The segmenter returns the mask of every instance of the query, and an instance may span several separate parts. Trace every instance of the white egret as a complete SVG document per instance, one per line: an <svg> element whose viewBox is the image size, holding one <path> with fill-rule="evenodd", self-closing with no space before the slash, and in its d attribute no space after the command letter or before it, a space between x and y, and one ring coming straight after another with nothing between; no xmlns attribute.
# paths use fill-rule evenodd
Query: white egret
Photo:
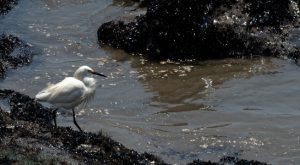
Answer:
<svg viewBox="0 0 300 165"><path fill-rule="evenodd" d="M77 123L75 117L75 113L74 111L75 107L82 103L85 104L94 96L96 88L96 81L93 77L88 77L87 78L88 74L93 74L105 77L107 76L96 72L91 68L87 66L80 66L75 72L73 77L67 77L59 83L50 85L46 88L39 92L34 98L38 101L42 101L47 102L52 104L59 109L61 107L67 109L72 109L73 113L73 121L77 128L81 131L82 130ZM57 109L54 109L54 121L56 127L56 117L55 119Z"/></svg>

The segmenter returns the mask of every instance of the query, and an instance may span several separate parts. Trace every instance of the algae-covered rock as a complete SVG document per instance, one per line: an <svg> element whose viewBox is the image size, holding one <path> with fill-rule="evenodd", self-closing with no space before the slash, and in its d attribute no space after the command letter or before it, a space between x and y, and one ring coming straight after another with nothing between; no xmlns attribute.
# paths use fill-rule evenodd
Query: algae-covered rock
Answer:
<svg viewBox="0 0 300 165"><path fill-rule="evenodd" d="M206 0L202 1L194 0L181 1L177 0L172 1L170 0L163 1L153 0L148 2L146 14L138 17L133 22L125 23L125 21L112 21L105 23L98 28L98 40L101 45L109 45L113 47L123 49L129 53L146 55L149 58L158 60L165 59L178 59L182 60L189 59L195 59L199 60L246 56L258 55L273 56L278 56L294 54L299 54L298 48L294 48L291 43L286 43L286 38L293 24L297 22L299 10L295 3L288 0L278 1L273 0L266 2L262 0L257 1L247 0L243 1L233 0ZM283 43L289 46L282 46Z"/></svg>
<svg viewBox="0 0 300 165"><path fill-rule="evenodd" d="M0 36L0 78L4 78L5 76L5 71L9 68L14 68L29 64L32 61L33 53L32 49L30 45L22 41L17 37L11 35L7 35L3 34L1 35Z"/></svg>
<svg viewBox="0 0 300 165"><path fill-rule="evenodd" d="M0 3L0 15L1 15L5 14L13 8L13 6L15 6L18 2L18 0L1 0Z"/></svg>
<svg viewBox="0 0 300 165"><path fill-rule="evenodd" d="M250 160L241 159L236 157L228 156L223 156L219 161L219 162L204 161L198 160L194 160L193 162L186 164L189 165L222 165L226 164L239 165L267 165L267 163L257 161L253 160L248 161Z"/></svg>

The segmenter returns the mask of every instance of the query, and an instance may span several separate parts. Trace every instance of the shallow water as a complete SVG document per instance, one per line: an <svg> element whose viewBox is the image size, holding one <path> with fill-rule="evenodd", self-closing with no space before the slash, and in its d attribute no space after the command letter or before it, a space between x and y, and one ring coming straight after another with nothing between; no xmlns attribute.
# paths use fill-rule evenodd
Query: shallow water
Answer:
<svg viewBox="0 0 300 165"><path fill-rule="evenodd" d="M300 96L300 68L287 60L257 57L250 59L229 59L186 64L175 63L170 61L151 62L141 57L128 55L122 51L109 48L99 48L96 35L97 29L102 23L119 18L131 18L130 7L121 7L120 1L102 0L67 0L63 1L53 0L22 0L7 16L0 18L0 32L13 34L30 43L36 52L33 63L28 66L7 72L7 78L0 81L0 87L12 89L26 94L32 97L48 83L54 83L61 80L66 76L71 76L76 68L81 65L89 65L104 74L108 75L108 79L98 78L99 86L94 100L86 107L77 109L77 120L83 129L95 132L102 131L123 144L140 152L146 151L159 156L169 163L185 163L197 158L215 160L224 155L237 155L243 158L259 160L274 164L300 164L300 105L298 104ZM76 127L72 122L71 112L60 110L58 125ZM299 42L296 36L293 42Z"/></svg>

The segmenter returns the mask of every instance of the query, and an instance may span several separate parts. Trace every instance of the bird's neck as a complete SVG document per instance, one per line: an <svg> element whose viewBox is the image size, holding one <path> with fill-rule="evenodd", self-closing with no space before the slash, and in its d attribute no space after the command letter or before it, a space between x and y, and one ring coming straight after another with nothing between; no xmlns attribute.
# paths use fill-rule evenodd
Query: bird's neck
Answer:
<svg viewBox="0 0 300 165"><path fill-rule="evenodd" d="M96 87L96 80L94 78L90 77L84 77L83 80L81 80L85 85L88 89L94 90Z"/></svg>
<svg viewBox="0 0 300 165"><path fill-rule="evenodd" d="M81 74L83 73L75 72L74 74L74 78L78 79L78 80L82 81L84 77L85 76Z"/></svg>
<svg viewBox="0 0 300 165"><path fill-rule="evenodd" d="M97 84L96 86L96 80L94 78L90 77L83 77L85 78L81 81L85 84L87 90L86 91L86 95L88 98L92 98L94 96L96 89Z"/></svg>

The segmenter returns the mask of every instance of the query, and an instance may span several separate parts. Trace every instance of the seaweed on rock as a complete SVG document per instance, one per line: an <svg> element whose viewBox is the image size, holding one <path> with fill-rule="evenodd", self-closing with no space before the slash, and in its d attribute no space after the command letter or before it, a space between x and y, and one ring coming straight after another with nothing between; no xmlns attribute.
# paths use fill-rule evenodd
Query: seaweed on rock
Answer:
<svg viewBox="0 0 300 165"><path fill-rule="evenodd" d="M193 162L186 164L189 165L223 165L227 164L240 165L267 165L267 163L256 161L254 160L250 160L240 159L236 157L228 156L223 156L219 161L219 162L204 161L198 160L194 160Z"/></svg>
<svg viewBox="0 0 300 165"><path fill-rule="evenodd" d="M258 0L244 0L246 4L246 10L249 14L250 18L249 23L250 26L278 26L284 23L292 22L297 15L296 11L291 10L291 1L287 0L270 0L266 1Z"/></svg>
<svg viewBox="0 0 300 165"><path fill-rule="evenodd" d="M25 43L15 36L2 34L1 36L0 34L0 78L4 78L5 76L5 71L9 68L14 68L29 64L32 61L33 53L30 45Z"/></svg>
<svg viewBox="0 0 300 165"><path fill-rule="evenodd" d="M18 0L1 0L0 3L0 15L3 14L1 15L5 14L13 8L13 6L15 6L18 2Z"/></svg>
<svg viewBox="0 0 300 165"><path fill-rule="evenodd" d="M263 0L256 1L248 0L243 1L231 0L203 0L205 1L191 0L184 1L176 0L166 0L162 1L156 0L151 0L147 6L147 14L137 17L135 21L127 23L123 21L112 21L102 24L97 31L99 43L122 49L130 53L145 55L152 59L160 60L163 59L195 59L200 60L257 55L273 56L277 56L293 54L298 54L299 50L290 44L287 48L282 46L290 27L288 26L283 29L279 28L281 25L292 25L298 17L296 9L292 7L290 1L284 0L277 3L273 0L268 2L269 7L265 5Z"/></svg>
<svg viewBox="0 0 300 165"><path fill-rule="evenodd" d="M0 97L5 98L9 98L10 109L10 113L12 118L20 120L24 120L34 122L50 125L53 119L52 113L52 109L44 107L39 103L34 101L33 99L28 96L9 90L0 90Z"/></svg>

